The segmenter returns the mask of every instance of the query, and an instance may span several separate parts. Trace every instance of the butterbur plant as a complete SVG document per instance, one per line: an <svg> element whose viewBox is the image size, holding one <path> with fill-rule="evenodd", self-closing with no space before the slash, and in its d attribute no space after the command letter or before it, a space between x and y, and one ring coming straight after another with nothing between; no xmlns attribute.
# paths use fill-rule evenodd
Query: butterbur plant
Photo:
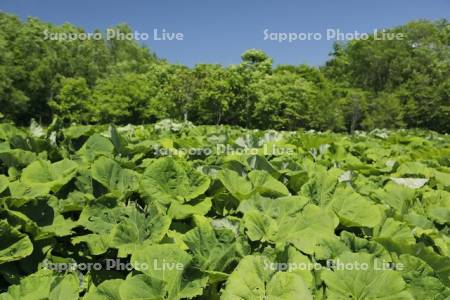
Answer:
<svg viewBox="0 0 450 300"><path fill-rule="evenodd" d="M443 299L450 297L449 278L448 226L450 221L450 167L447 159L450 149L448 136L424 131L377 131L350 135L327 133L269 131L274 138L266 139L269 133L224 126L206 126L180 125L175 129L155 130L155 125L117 127L81 126L74 128L42 128L42 134L1 123L0 228L0 299L317 299ZM231 149L237 148L256 149L249 152L212 152L200 158L185 150L193 146L214 149L218 140ZM176 150L165 156L149 151L149 145ZM288 152L263 152L268 143L293 150ZM15 142L25 138L34 148Z"/></svg>

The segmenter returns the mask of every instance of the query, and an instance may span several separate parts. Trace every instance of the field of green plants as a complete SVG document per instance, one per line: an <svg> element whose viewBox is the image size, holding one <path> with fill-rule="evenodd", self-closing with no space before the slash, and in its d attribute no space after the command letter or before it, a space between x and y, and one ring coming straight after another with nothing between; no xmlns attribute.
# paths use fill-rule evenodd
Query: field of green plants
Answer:
<svg viewBox="0 0 450 300"><path fill-rule="evenodd" d="M9 124L0 124L0 299L107 299L112 300L149 299L283 299L438 300L450 299L450 136L427 131L388 131L356 132L352 135L307 131L290 132L249 130L226 126L197 126L165 120L154 125L132 126L74 126L64 129L55 122L45 129L34 123L28 128L18 128Z"/></svg>

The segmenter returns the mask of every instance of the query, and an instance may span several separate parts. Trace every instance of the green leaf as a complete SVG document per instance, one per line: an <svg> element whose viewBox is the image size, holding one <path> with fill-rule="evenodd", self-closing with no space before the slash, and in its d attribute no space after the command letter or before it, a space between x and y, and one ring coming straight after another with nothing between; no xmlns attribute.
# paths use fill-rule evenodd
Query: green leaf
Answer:
<svg viewBox="0 0 450 300"><path fill-rule="evenodd" d="M21 149L10 149L8 144L8 148L0 148L0 159L7 167L11 167L22 168L27 166L37 159L38 157L35 153Z"/></svg>
<svg viewBox="0 0 450 300"><path fill-rule="evenodd" d="M414 201L415 197L415 190L389 182L384 188L383 190L376 190L373 196L381 202L388 205L396 210L397 212L402 214L407 212L407 211L412 205Z"/></svg>
<svg viewBox="0 0 450 300"><path fill-rule="evenodd" d="M144 172L140 185L140 190L143 197L149 201L155 201L166 205L171 203L173 201L178 201L180 202L189 201L203 194L208 188L210 183L210 179L198 171L193 169L190 167L184 167L170 157L159 159L152 163Z"/></svg>
<svg viewBox="0 0 450 300"><path fill-rule="evenodd" d="M444 300L450 298L450 288L446 287L439 279L433 276L433 269L422 260L411 255L406 254L404 255L400 255L399 259L394 262L397 264L402 264L403 268L400 271L403 277L408 284L408 289L414 297L415 299L434 300Z"/></svg>
<svg viewBox="0 0 450 300"><path fill-rule="evenodd" d="M147 214L139 211L137 207L130 204L128 207L118 206L111 208L100 203L98 203L84 209L81 214L79 219L78 224L93 232L93 234L89 234L73 238L72 243L77 244L83 242L87 243L92 253L96 255L104 253L109 248L116 248L119 250L118 257L124 257L145 245L160 242L168 230L171 222L170 217L159 215L155 210Z"/></svg>
<svg viewBox="0 0 450 300"><path fill-rule="evenodd" d="M432 190L423 194L423 200L425 208L426 214L431 220L436 222L440 224L450 224L450 193L445 191L439 190Z"/></svg>
<svg viewBox="0 0 450 300"><path fill-rule="evenodd" d="M383 245L389 252L397 253L398 255L407 254L414 256L421 259L427 263L431 267L432 267L435 273L444 284L449 285L450 283L450 258L445 256L441 256L434 251L432 247L427 246L422 243L410 244L405 244L396 241L391 238L377 238L377 242Z"/></svg>
<svg viewBox="0 0 450 300"><path fill-rule="evenodd" d="M240 238L238 239L233 231L226 229L215 230L210 224L205 223L198 226L185 234L184 241L194 256L193 264L203 271L212 271L225 272L233 263L237 263L242 255L245 248L247 247Z"/></svg>
<svg viewBox="0 0 450 300"><path fill-rule="evenodd" d="M374 238L375 242L378 238L384 239L382 238L389 238L397 243L404 244L415 244L416 242L411 230L407 225L401 222L395 220L391 218L387 218L382 225L374 229Z"/></svg>
<svg viewBox="0 0 450 300"><path fill-rule="evenodd" d="M312 254L318 251L322 242L326 240L338 240L334 234L334 230L338 223L334 214L329 212L315 205L309 204L305 205L307 201L305 198L297 196L274 199L258 197L254 198L250 201L243 202L239 209L244 212L244 216L243 221L246 232L250 239L254 241L270 242L275 244L280 247L288 243L292 244L298 249L308 254Z"/></svg>
<svg viewBox="0 0 450 300"><path fill-rule="evenodd" d="M310 178L301 188L300 194L308 197L312 199L313 203L322 206L326 206L331 200L335 189L338 183L339 176L344 172L339 169L331 169L327 171L319 169L314 171L310 177Z"/></svg>
<svg viewBox="0 0 450 300"><path fill-rule="evenodd" d="M9 185L9 182L8 177L7 177L4 175L0 175L0 193L1 193L7 189Z"/></svg>
<svg viewBox="0 0 450 300"><path fill-rule="evenodd" d="M116 162L109 158L102 156L95 161L92 166L92 177L99 182L111 192L116 192L122 195L126 193L137 189L139 180L139 174L131 170L123 168Z"/></svg>
<svg viewBox="0 0 450 300"><path fill-rule="evenodd" d="M6 262L15 261L24 258L28 256L32 253L33 249L33 245L31 241L27 235L23 234L16 229L9 225L6 220L0 220L0 238L1 242L0 247L0 265Z"/></svg>
<svg viewBox="0 0 450 300"><path fill-rule="evenodd" d="M149 300L154 300L167 299L164 294L166 287L166 283L157 279L142 274L127 278L120 286L120 293L121 299L128 300L140 300L144 299Z"/></svg>
<svg viewBox="0 0 450 300"><path fill-rule="evenodd" d="M285 272L277 272L268 267L267 258L260 256L252 255L243 258L236 269L230 276L226 283L226 286L221 298L225 300L232 299L286 299L293 299L311 300L313 299L308 289L301 276L295 273Z"/></svg>
<svg viewBox="0 0 450 300"><path fill-rule="evenodd" d="M55 275L52 270L42 269L35 273L22 279L19 285L14 285L9 287L7 292L0 295L0 300L24 300L41 299L58 300L60 299L75 300L79 299L79 293L80 285L79 278L73 274Z"/></svg>
<svg viewBox="0 0 450 300"><path fill-rule="evenodd" d="M111 141L107 138L99 134L95 133L95 134L91 135L81 148L77 152L83 159L89 162L94 161L97 157L102 156L113 157L114 146Z"/></svg>
<svg viewBox="0 0 450 300"><path fill-rule="evenodd" d="M174 219L179 220L190 218L194 215L203 215L207 214L210 209L211 209L212 203L210 198L205 198L205 199L195 204L181 204L178 202L172 202L169 209L167 213L170 216Z"/></svg>
<svg viewBox="0 0 450 300"><path fill-rule="evenodd" d="M21 175L20 182L24 185L25 189L30 189L32 195L45 195L51 192L56 192L73 178L76 174L78 165L73 161L66 159L60 161L55 163L50 163L49 161L39 160L33 162L24 169ZM27 195L23 193L24 189L14 189L14 187L12 192L13 196L19 197L22 195Z"/></svg>
<svg viewBox="0 0 450 300"><path fill-rule="evenodd" d="M399 178L391 177L391 179L394 183L413 189L417 189L422 187L430 180L423 178Z"/></svg>
<svg viewBox="0 0 450 300"><path fill-rule="evenodd" d="M97 286L92 285L85 297L82 299L87 300L113 300L132 299L130 298L122 298L119 291L125 283L122 279L114 279L108 280L103 282ZM133 286L129 286L130 288Z"/></svg>
<svg viewBox="0 0 450 300"><path fill-rule="evenodd" d="M250 180L253 185L253 189L261 194L261 195L275 197L288 196L290 193L286 186L274 178L266 171L255 170L247 174Z"/></svg>
<svg viewBox="0 0 450 300"><path fill-rule="evenodd" d="M342 225L349 227L367 227L372 228L379 224L382 220L384 215L382 207L379 206L355 192L349 188L338 188L335 193L332 201L330 205L332 209L338 216Z"/></svg>
<svg viewBox="0 0 450 300"><path fill-rule="evenodd" d="M241 201L247 199L251 194L253 190L252 184L243 177L242 177L236 172L228 169L224 169L218 173L217 177L226 189L229 191L232 196Z"/></svg>
<svg viewBox="0 0 450 300"><path fill-rule="evenodd" d="M115 150L116 153L122 155L126 155L127 151L126 147L128 143L127 142L125 138L119 133L115 125L110 125L109 129L110 137L111 135L111 140L114 146Z"/></svg>
<svg viewBox="0 0 450 300"><path fill-rule="evenodd" d="M321 275L327 287L327 299L332 300L365 299L414 300L412 296L407 290L406 284L398 272L391 270L384 270L387 268L382 268L382 262L375 259L372 255L364 253L356 253L346 252L338 257L335 262L336 268L334 271L330 270L324 270ZM343 267L345 266L351 266L355 269L350 270L351 267ZM337 266L341 263L341 267Z"/></svg>
<svg viewBox="0 0 450 300"><path fill-rule="evenodd" d="M161 244L142 247L134 252L131 258L131 262L135 269L139 270L151 278L164 283L163 295L167 295L167 299L178 299L184 297L193 297L202 293L203 289L207 282L207 277L201 277L193 278L194 273L189 273L188 269L192 261L192 257L184 251L180 249L174 244Z"/></svg>

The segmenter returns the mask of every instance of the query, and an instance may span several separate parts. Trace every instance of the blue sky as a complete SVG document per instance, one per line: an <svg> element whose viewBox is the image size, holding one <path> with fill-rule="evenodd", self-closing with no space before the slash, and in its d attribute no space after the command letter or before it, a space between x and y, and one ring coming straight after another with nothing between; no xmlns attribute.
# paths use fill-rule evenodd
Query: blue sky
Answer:
<svg viewBox="0 0 450 300"><path fill-rule="evenodd" d="M32 16L57 24L68 22L84 28L89 32L95 29L104 29L119 23L126 23L139 32L149 32L150 38L145 42L157 55L175 63L180 63L192 66L198 63L218 63L226 65L240 62L240 56L246 49L255 48L263 49L274 59L275 64L299 64L322 65L326 60L334 42L325 38L326 29L338 29L342 32L371 32L375 29L395 26L417 19L426 19L435 20L450 17L450 0L379 0L375 1L353 0L313 0L309 1L263 0L168 0L152 1L138 0L132 1L94 0L0 0L0 9L24 18ZM271 40L264 40L264 29L270 33L279 32L318 32L322 34L322 40L279 42ZM173 32L181 32L184 36L182 41L153 41L154 30Z"/></svg>

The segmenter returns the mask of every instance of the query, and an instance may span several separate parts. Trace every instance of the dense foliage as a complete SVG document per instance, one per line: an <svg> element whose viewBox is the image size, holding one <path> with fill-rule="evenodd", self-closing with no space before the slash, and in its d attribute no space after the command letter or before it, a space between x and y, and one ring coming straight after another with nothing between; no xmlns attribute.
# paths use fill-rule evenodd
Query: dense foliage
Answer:
<svg viewBox="0 0 450 300"><path fill-rule="evenodd" d="M68 41L44 40L44 32L61 33L85 32L80 28L67 24L56 26L31 18L24 22L9 14L0 12L0 111L6 119L26 126L32 117L47 125L55 115L62 116L67 123L100 124L106 122L143 124L167 118L190 121L196 124L227 124L247 127L290 130L302 127L307 129L345 131L379 128L426 128L442 132L450 131L450 33L448 21L416 21L390 30L405 35L405 40L360 40L336 45L329 61L322 67L272 65L272 59L260 50L249 50L242 55L242 63L225 67L220 65L202 64L189 68L181 65L171 64L158 58L146 48L133 41L91 39ZM115 28L123 33L132 31L126 26L121 24Z"/></svg>
<svg viewBox="0 0 450 300"><path fill-rule="evenodd" d="M450 140L448 136L426 131L374 131L370 133L356 132L352 135L326 133L247 130L225 126L196 126L165 121L149 126L76 126L64 128L57 120L45 129L32 122L30 129L20 129L8 124L0 124L0 299L124 299L309 299L395 299L442 300L450 298L450 238ZM130 268L107 269L108 264L119 261ZM352 266L365 265L366 269L347 269Z"/></svg>

